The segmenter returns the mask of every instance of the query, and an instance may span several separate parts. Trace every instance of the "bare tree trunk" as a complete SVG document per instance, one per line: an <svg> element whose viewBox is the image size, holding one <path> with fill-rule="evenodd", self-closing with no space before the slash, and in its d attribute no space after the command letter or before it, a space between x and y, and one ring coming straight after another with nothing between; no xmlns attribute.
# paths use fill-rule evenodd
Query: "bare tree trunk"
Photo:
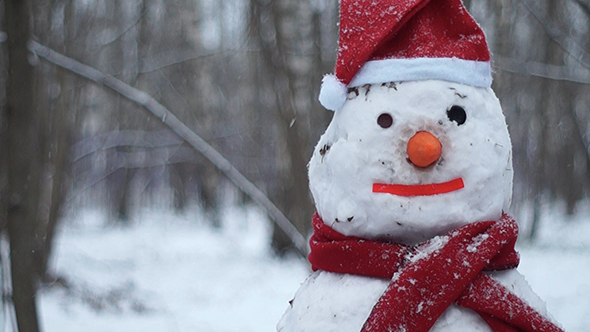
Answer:
<svg viewBox="0 0 590 332"><path fill-rule="evenodd" d="M123 168L117 172L122 173L122 183L120 183L120 190L117 191L118 196L117 205L117 221L126 224L130 222L132 216L131 213L131 182L136 173L136 169L132 168Z"/></svg>
<svg viewBox="0 0 590 332"><path fill-rule="evenodd" d="M267 6L263 4L258 0L252 0L251 5L250 30L252 39L259 43L263 60L271 68L270 72L261 75L259 84L272 84L275 94L277 118L279 133L285 141L286 150L280 158L285 158L289 161L287 170L279 171L281 187L273 194L280 209L284 211L301 233L306 234L310 227L310 221L313 210L313 205L309 194L306 165L307 161L304 157L306 142L304 135L305 131L303 116L297 112L295 105L295 83L297 74L290 70L288 62L288 46L291 41L294 45L295 38L293 29L297 20L296 14L299 2L291 0L274 1ZM273 247L278 253L282 253L293 245L285 233L275 227L273 235ZM274 41L263 36L267 28L274 29ZM267 18L269 22L263 23Z"/></svg>
<svg viewBox="0 0 590 332"><path fill-rule="evenodd" d="M185 163L180 163L176 164L168 165L169 179L170 185L173 189L174 201L174 208L176 211L183 212L187 206L188 202L188 198L187 191L188 184L184 182L190 178L187 174L188 174L187 170L190 167Z"/></svg>
<svg viewBox="0 0 590 332"><path fill-rule="evenodd" d="M67 175L70 165L68 156L69 140L69 136L71 128L68 113L69 109L67 103L67 93L61 93L57 101L57 105L53 111L54 115L47 124L48 128L48 142L45 146L45 150L41 153L48 159L41 162L47 163L50 170L49 188L40 188L40 191L47 190L49 193L48 210L46 214L38 218L37 231L37 248L35 252L35 264L38 269L37 275L43 280L47 277L49 259L51 255L53 241L55 233L63 207L67 191ZM61 89L65 89L68 80L63 70L59 69L58 78Z"/></svg>
<svg viewBox="0 0 590 332"><path fill-rule="evenodd" d="M67 191L67 175L70 169L70 161L68 152L70 147L71 117L68 113L70 111L67 101L68 97L63 91L59 98L54 123L56 127L54 131L54 136L53 163L54 173L52 181L52 186L51 203L45 232L46 234L44 244L42 267L42 273L46 273L51 252L55 232L63 207ZM68 85L69 80L63 70L59 69L59 74L62 92Z"/></svg>
<svg viewBox="0 0 590 332"><path fill-rule="evenodd" d="M20 332L39 332L35 299L37 279L33 255L35 248L35 234L39 197L40 166L38 152L38 126L36 119L34 99L33 69L28 61L29 53L26 46L30 38L30 27L31 9L29 1L21 0L6 0L5 11L8 45L9 69L7 87L7 97L5 109L6 125L5 148L7 168L7 211L13 293L12 296L15 308L18 328Z"/></svg>
<svg viewBox="0 0 590 332"><path fill-rule="evenodd" d="M538 234L538 230L541 217L541 204L543 203L541 197L543 193L549 190L547 183L551 173L549 162L550 155L549 148L551 134L549 124L551 123L552 109L552 97L553 93L556 89L557 82L546 79L541 80L541 89L536 106L536 114L538 127L537 146L538 150L536 155L537 157L533 164L534 176L532 185L534 198L533 217L529 240L534 241ZM544 63L554 63L560 60L559 48L545 40L545 56ZM557 12L556 7L559 6L554 0L547 3L547 13L552 13L556 20Z"/></svg>
<svg viewBox="0 0 590 332"><path fill-rule="evenodd" d="M463 0L463 3L465 7L469 10L471 6L471 0Z"/></svg>

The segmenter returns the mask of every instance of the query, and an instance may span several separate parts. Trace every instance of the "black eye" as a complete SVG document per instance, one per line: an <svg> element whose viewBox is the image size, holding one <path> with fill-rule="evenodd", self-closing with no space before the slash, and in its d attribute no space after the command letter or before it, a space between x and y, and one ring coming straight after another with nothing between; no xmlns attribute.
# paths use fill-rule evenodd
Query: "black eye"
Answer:
<svg viewBox="0 0 590 332"><path fill-rule="evenodd" d="M466 119L466 113L464 109L460 106L454 105L447 111L447 115L450 121L454 121L459 125L461 125L465 123Z"/></svg>
<svg viewBox="0 0 590 332"><path fill-rule="evenodd" d="M382 128L387 128L391 127L393 123L393 119L392 116L386 113L383 113L378 117L377 122Z"/></svg>

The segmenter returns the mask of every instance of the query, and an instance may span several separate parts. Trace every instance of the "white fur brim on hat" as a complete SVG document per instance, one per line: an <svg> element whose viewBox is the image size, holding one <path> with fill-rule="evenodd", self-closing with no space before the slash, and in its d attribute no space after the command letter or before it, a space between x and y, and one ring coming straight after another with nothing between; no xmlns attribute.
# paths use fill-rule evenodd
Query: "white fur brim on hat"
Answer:
<svg viewBox="0 0 590 332"><path fill-rule="evenodd" d="M491 67L489 62L465 60L457 58L415 58L413 59L391 59L368 61L363 65L348 86L343 83L334 75L327 75L323 77L319 98L320 103L326 108L333 111L337 111L344 105L349 87L356 87L368 84L423 80L444 80L479 87L490 88L492 83Z"/></svg>

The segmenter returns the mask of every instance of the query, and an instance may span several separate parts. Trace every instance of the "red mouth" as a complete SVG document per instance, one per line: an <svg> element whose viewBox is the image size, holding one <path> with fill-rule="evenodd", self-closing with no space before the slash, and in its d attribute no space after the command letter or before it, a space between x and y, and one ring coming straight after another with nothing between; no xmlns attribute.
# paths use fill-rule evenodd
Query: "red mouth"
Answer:
<svg viewBox="0 0 590 332"><path fill-rule="evenodd" d="M429 196L452 192L464 188L464 183L461 177L448 182L442 183L419 185L410 185L388 184L381 184L377 183L373 184L373 193L386 193L399 196Z"/></svg>

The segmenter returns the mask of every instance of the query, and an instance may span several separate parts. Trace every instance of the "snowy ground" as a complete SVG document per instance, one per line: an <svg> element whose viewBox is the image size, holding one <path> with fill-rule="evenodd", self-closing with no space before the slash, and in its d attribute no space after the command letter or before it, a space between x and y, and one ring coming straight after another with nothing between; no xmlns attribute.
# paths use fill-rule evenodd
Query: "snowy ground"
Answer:
<svg viewBox="0 0 590 332"><path fill-rule="evenodd" d="M524 274L533 288L547 303L548 309L557 320L562 324L566 331L577 332L585 332L590 331L588 322L590 314L590 204L583 208L573 217L568 218L564 217L557 211L546 211L541 223L539 237L534 244L521 243L518 247L521 257L520 271Z"/></svg>
<svg viewBox="0 0 590 332"><path fill-rule="evenodd" d="M224 215L222 228L212 229L196 216L187 217L155 212L146 213L130 227L114 227L106 225L105 219L97 212L87 212L66 222L56 243L57 247L54 269L65 280L43 291L39 300L41 321L45 332L61 331L107 332L112 331L142 331L257 332L274 331L274 327L295 291L309 273L306 262L294 258L283 261L271 258L268 248L269 229L267 222L256 209L229 209ZM549 309L568 331L577 332L589 331L586 322L590 311L590 210L581 212L566 224L559 215L549 213L542 226L539 240L535 245L519 244L522 258L521 270L538 293L547 301Z"/></svg>

